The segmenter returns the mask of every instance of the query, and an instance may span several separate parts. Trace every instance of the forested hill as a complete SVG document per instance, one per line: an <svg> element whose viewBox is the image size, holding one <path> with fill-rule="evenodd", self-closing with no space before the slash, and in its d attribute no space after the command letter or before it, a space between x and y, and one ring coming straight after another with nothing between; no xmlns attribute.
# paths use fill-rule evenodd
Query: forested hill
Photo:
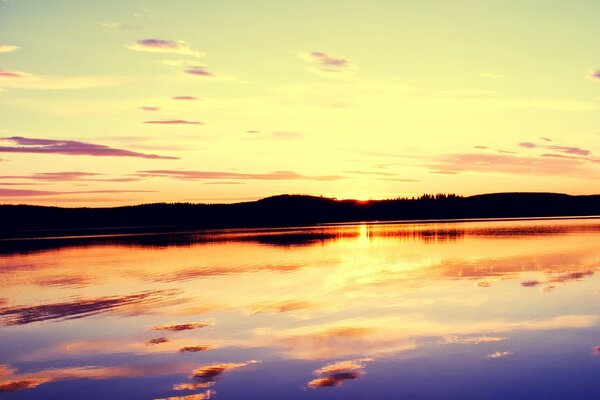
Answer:
<svg viewBox="0 0 600 400"><path fill-rule="evenodd" d="M16 236L40 236L50 233L44 230L58 230L63 234L77 234L84 230L89 232L136 231L159 229L171 230L184 229L285 226L309 225L319 223L401 220L531 217L569 216L585 216L600 215L600 195L576 196L552 193L498 193L463 197L451 195L426 195L416 199L403 199L368 201L342 200L302 195L283 195L265 198L257 201L229 204L213 204L161 203L109 208L67 208L21 205L0 205L0 235L5 237Z"/></svg>

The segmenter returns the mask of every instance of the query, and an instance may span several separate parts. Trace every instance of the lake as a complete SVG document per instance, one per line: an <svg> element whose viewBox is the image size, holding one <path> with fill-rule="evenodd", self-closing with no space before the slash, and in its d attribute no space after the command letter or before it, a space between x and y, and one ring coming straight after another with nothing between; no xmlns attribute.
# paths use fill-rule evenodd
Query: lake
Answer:
<svg viewBox="0 0 600 400"><path fill-rule="evenodd" d="M237 230L41 240L0 241L0 398L5 399L422 399L600 399L600 280L596 272L600 264L600 219L562 219L314 226L306 228Z"/></svg>

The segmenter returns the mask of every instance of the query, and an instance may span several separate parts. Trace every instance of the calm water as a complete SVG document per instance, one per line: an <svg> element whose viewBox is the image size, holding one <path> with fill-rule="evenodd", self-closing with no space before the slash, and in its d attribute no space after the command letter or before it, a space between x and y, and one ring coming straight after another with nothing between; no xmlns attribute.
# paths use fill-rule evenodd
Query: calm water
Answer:
<svg viewBox="0 0 600 400"><path fill-rule="evenodd" d="M350 225L288 230L266 230L111 238L107 240L71 240L0 242L0 399L15 399L537 399L600 399L600 280L595 272L600 265L600 220L587 220L477 222L394 225Z"/></svg>

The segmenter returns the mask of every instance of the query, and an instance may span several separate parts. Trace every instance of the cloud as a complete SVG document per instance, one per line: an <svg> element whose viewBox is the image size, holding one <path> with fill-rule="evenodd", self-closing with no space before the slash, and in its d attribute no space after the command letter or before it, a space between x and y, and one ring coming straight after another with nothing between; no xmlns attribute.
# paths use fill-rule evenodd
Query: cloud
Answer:
<svg viewBox="0 0 600 400"><path fill-rule="evenodd" d="M181 396L177 396L157 399L155 400L210 400L216 393L216 391L212 390L208 390L208 391L201 393L194 394Z"/></svg>
<svg viewBox="0 0 600 400"><path fill-rule="evenodd" d="M0 188L0 197L25 197L48 196L68 195L73 194L89 194L116 193L114 194L123 193L151 193L155 191L141 190L102 190L80 191L54 191L34 190L16 189Z"/></svg>
<svg viewBox="0 0 600 400"><path fill-rule="evenodd" d="M596 346L592 348L592 351L594 355L600 356L600 346Z"/></svg>
<svg viewBox="0 0 600 400"><path fill-rule="evenodd" d="M0 44L0 53L4 53L13 52L19 49L19 47L17 46L12 45Z"/></svg>
<svg viewBox="0 0 600 400"><path fill-rule="evenodd" d="M497 351L495 352L490 354L485 357L489 358L494 359L506 357L513 354L514 353L506 351L500 352L501 351Z"/></svg>
<svg viewBox="0 0 600 400"><path fill-rule="evenodd" d="M185 55L196 57L203 57L206 53L194 50L184 41L178 41L151 38L147 39L142 39L126 46L129 50L148 52L163 53L167 53Z"/></svg>
<svg viewBox="0 0 600 400"><path fill-rule="evenodd" d="M210 345L196 345L194 346L185 346L180 348L179 351L181 353L191 352L192 353L204 351L214 348Z"/></svg>
<svg viewBox="0 0 600 400"><path fill-rule="evenodd" d="M152 106L141 106L139 107L141 110L148 111L157 111L161 109L160 107Z"/></svg>
<svg viewBox="0 0 600 400"><path fill-rule="evenodd" d="M336 175L320 176L310 176L302 175L292 171L275 171L270 173L258 174L236 173L230 172L208 171L193 171L171 170L146 170L142 171L138 171L137 176L144 177L166 177L174 179L183 180L221 179L238 179L261 180L302 180L325 181L331 181L343 179L345 177Z"/></svg>
<svg viewBox="0 0 600 400"><path fill-rule="evenodd" d="M536 148L540 148L557 151L562 153L583 156L589 156L593 153L589 150L577 147L569 146L547 145L539 145L534 143L528 142L520 142L519 146L530 149Z"/></svg>
<svg viewBox="0 0 600 400"><path fill-rule="evenodd" d="M158 337L160 338L156 338L150 339L146 341L145 342L146 345L154 345L166 343L170 341L170 339L166 337Z"/></svg>
<svg viewBox="0 0 600 400"><path fill-rule="evenodd" d="M493 343L505 340L507 338L501 337L483 336L469 337L465 337L449 336L444 338L444 343L455 344L471 344L476 345L484 343Z"/></svg>
<svg viewBox="0 0 600 400"><path fill-rule="evenodd" d="M430 337L475 336L499 335L505 332L522 331L535 331L589 327L596 326L600 317L593 315L563 315L542 319L470 321L464 322L441 322L426 319L420 315L394 316L375 318L356 318L317 325L278 330L272 329L263 329L256 331L259 343L280 349L287 358L308 360L363 356L374 356L397 353L415 349L419 338ZM262 336L263 342L259 341Z"/></svg>
<svg viewBox="0 0 600 400"><path fill-rule="evenodd" d="M176 391L180 391L197 390L203 388L211 387L214 383L215 382L207 382L209 383L201 382L195 382L193 383L185 383L175 384L172 386L172 390Z"/></svg>
<svg viewBox="0 0 600 400"><path fill-rule="evenodd" d="M204 125L204 123L199 121L192 121L176 119L167 119L165 120L156 120L144 121L145 124L156 124L175 125Z"/></svg>
<svg viewBox="0 0 600 400"><path fill-rule="evenodd" d="M522 282L521 285L525 287L533 287L546 283L550 285L546 288L555 288L555 283L567 283L573 281L578 281L585 277L593 276L595 272L592 270L586 270L584 271L577 271L560 274L551 277L545 281L531 280Z"/></svg>
<svg viewBox="0 0 600 400"><path fill-rule="evenodd" d="M0 176L0 179L21 179L32 180L42 182L53 182L76 181L80 181L87 182L91 181L96 182L127 182L136 181L140 179L135 177L113 178L96 178L105 174L87 172L77 171L65 171L63 172L53 172L35 173L28 175L12 175Z"/></svg>
<svg viewBox="0 0 600 400"><path fill-rule="evenodd" d="M183 70L187 74L198 76L211 77L216 76L212 73L206 70L207 66L201 66L195 65Z"/></svg>
<svg viewBox="0 0 600 400"><path fill-rule="evenodd" d="M31 77L31 75L24 72L18 71L12 71L0 69L0 78L27 78Z"/></svg>
<svg viewBox="0 0 600 400"><path fill-rule="evenodd" d="M541 282L536 280L529 280L527 281L521 282L521 285L524 287L533 287L537 286L541 284Z"/></svg>
<svg viewBox="0 0 600 400"><path fill-rule="evenodd" d="M450 174L458 174L462 172L473 172L540 175L565 175L572 176L576 174L591 177L597 175L586 168L586 163L578 160L563 158L550 160L544 157L530 157L507 154L495 154L463 153L461 154L450 154L439 156L434 158L434 163L425 166L429 168L431 173Z"/></svg>
<svg viewBox="0 0 600 400"><path fill-rule="evenodd" d="M340 69L348 66L348 60L341 58L336 58L326 53L319 51L310 51L308 52L301 52L297 55L304 60L312 62L318 65L322 68L328 70L334 70L333 73Z"/></svg>
<svg viewBox="0 0 600 400"><path fill-rule="evenodd" d="M0 393L5 392L12 392L20 390L31 389L47 383L64 380L70 380L91 379L95 380L121 378L127 378L145 376L159 376L174 373L184 372L183 368L186 365L179 365L175 364L167 365L163 364L126 365L122 366L102 367L94 366L72 367L49 369L34 372L30 372L19 374L13 369L9 369L7 374L0 375Z"/></svg>
<svg viewBox="0 0 600 400"><path fill-rule="evenodd" d="M0 138L0 142L12 142L13 146L0 146L0 152L13 153L59 154L68 155L107 156L130 157L134 157L150 159L179 159L178 157L174 157L143 153L96 144L78 141L28 138L19 136L8 137Z"/></svg>
<svg viewBox="0 0 600 400"><path fill-rule="evenodd" d="M29 89L52 90L62 90L81 89L114 86L121 84L128 79L121 77L99 76L46 76L36 75L20 71L12 71L0 69L0 85L4 88Z"/></svg>
<svg viewBox="0 0 600 400"><path fill-rule="evenodd" d="M29 389L36 388L42 384L50 381L42 378L37 378L35 379L13 380L6 382L0 382L0 393L7 392L12 392L25 389Z"/></svg>
<svg viewBox="0 0 600 400"><path fill-rule="evenodd" d="M251 309L254 314L269 312L281 313L290 312L308 309L313 308L314 304L310 302L299 300L286 300L284 301L272 302L268 302L257 304L252 306Z"/></svg>
<svg viewBox="0 0 600 400"><path fill-rule="evenodd" d="M175 96L171 98L174 100L189 100L187 101L194 100L198 100L198 98L197 97L185 95L186 96Z"/></svg>
<svg viewBox="0 0 600 400"><path fill-rule="evenodd" d="M585 277L588 277L594 275L594 270L588 270L586 271L579 271L562 274L553 277L548 280L551 282L558 283L562 283L572 281L580 280Z"/></svg>
<svg viewBox="0 0 600 400"><path fill-rule="evenodd" d="M597 71L593 72L591 76L590 77L590 78L595 79L600 79L600 70L595 70Z"/></svg>
<svg viewBox="0 0 600 400"><path fill-rule="evenodd" d="M347 73L351 66L348 60L342 58L338 58L326 53L319 51L298 52L299 57L313 66L308 69L314 72L322 72L326 74L334 74Z"/></svg>
<svg viewBox="0 0 600 400"><path fill-rule="evenodd" d="M240 363L227 363L215 364L207 365L197 369L192 372L192 378L202 383L207 384L213 383L223 374L227 372L241 368L253 364L259 363L260 361L255 360L251 360L246 362Z"/></svg>
<svg viewBox="0 0 600 400"><path fill-rule="evenodd" d="M371 359L360 359L356 360L342 361L328 364L321 368L314 371L314 374L321 377L312 380L308 383L308 387L313 389L327 387L337 387L346 381L358 379L364 375L364 361L371 361Z"/></svg>
<svg viewBox="0 0 600 400"><path fill-rule="evenodd" d="M152 278L154 281L171 282L217 276L221 276L237 274L254 273L261 271L290 272L302 268L302 265L284 265L276 264L270 265L253 266L240 266L222 267L216 266L212 267L192 268L184 269L172 272L164 273L157 275ZM253 237L252 239L261 242L260 238ZM271 243L267 238L264 242ZM284 243L290 243L289 241Z"/></svg>
<svg viewBox="0 0 600 400"><path fill-rule="evenodd" d="M22 305L0 308L0 323L7 325L24 325L36 322L69 319L77 319L109 312L138 314L144 309L169 305L178 302L173 298L180 293L175 290L158 290L154 291L147 291L135 294L118 296L110 296L91 298L77 298L63 302L26 306Z"/></svg>
<svg viewBox="0 0 600 400"><path fill-rule="evenodd" d="M195 322L193 323L171 324L162 325L158 325L152 326L147 329L152 330L159 331L163 330L175 332L190 330L202 328L213 325L210 323L199 323Z"/></svg>

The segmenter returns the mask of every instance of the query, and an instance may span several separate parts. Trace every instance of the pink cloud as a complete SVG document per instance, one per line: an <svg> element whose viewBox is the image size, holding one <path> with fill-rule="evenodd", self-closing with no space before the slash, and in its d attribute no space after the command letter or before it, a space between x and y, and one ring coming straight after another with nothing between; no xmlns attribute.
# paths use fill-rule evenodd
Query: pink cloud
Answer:
<svg viewBox="0 0 600 400"><path fill-rule="evenodd" d="M24 78L29 77L29 75L25 73L18 71L12 71L4 70L0 69L0 78L4 77L5 78Z"/></svg>
<svg viewBox="0 0 600 400"><path fill-rule="evenodd" d="M340 68L348 65L348 61L341 58L337 58L333 57L326 53L317 51L313 51L309 53L312 58L319 64L327 67L331 67Z"/></svg>
<svg viewBox="0 0 600 400"><path fill-rule="evenodd" d="M78 141L68 140L36 139L17 136L0 138L0 142L5 141L12 142L14 146L0 146L0 152L15 153L57 154L72 155L105 156L134 157L152 159L180 159L177 157L163 156L152 154L141 153L107 146Z"/></svg>
<svg viewBox="0 0 600 400"><path fill-rule="evenodd" d="M451 174L457 174L463 172L480 172L535 175L571 175L578 174L582 176L592 175L594 172L585 168L585 163L579 160L569 159L550 159L542 157L527 157L508 154L480 154L464 153L462 154L450 154L436 157L434 163L428 165L432 173Z"/></svg>
<svg viewBox="0 0 600 400"><path fill-rule="evenodd" d="M187 74L199 76L213 77L215 75L214 74L206 70L206 67L202 66L191 66L191 67L183 71Z"/></svg>
<svg viewBox="0 0 600 400"><path fill-rule="evenodd" d="M177 41L151 38L148 39L142 39L126 46L128 49L138 51L164 53L178 54L199 57L204 56L204 53L194 50L184 41Z"/></svg>
<svg viewBox="0 0 600 400"><path fill-rule="evenodd" d="M204 123L199 121L192 121L176 119L167 119L165 120L156 120L144 121L145 124L156 124L175 125L204 125Z"/></svg>
<svg viewBox="0 0 600 400"><path fill-rule="evenodd" d="M330 175L326 176L310 176L302 175L292 171L276 171L269 173L255 174L213 171L195 171L173 170L146 170L142 171L138 171L137 175L141 177L165 177L182 180L222 179L239 179L262 180L303 180L330 181L344 179L343 176Z"/></svg>
<svg viewBox="0 0 600 400"><path fill-rule="evenodd" d="M161 109L160 107L150 106L141 106L140 109L146 111L157 111Z"/></svg>
<svg viewBox="0 0 600 400"><path fill-rule="evenodd" d="M311 51L307 52L301 52L297 55L302 59L314 65L316 68L312 69L316 72L337 73L346 72L351 66L348 60L341 58L335 57L327 53L319 51Z"/></svg>
<svg viewBox="0 0 600 400"><path fill-rule="evenodd" d="M598 79L600 79L600 70L596 70L591 76L591 78Z"/></svg>
<svg viewBox="0 0 600 400"><path fill-rule="evenodd" d="M75 194L93 194L112 193L116 194L121 193L150 193L155 191L139 190L104 190L82 191L54 191L34 190L16 189L0 188L0 198L5 197L27 197L50 196L55 196Z"/></svg>
<svg viewBox="0 0 600 400"><path fill-rule="evenodd" d="M187 96L175 96L171 98L174 100L198 100L198 98L193 96L189 96L185 95Z"/></svg>
<svg viewBox="0 0 600 400"><path fill-rule="evenodd" d="M528 142L520 142L519 146L530 149L535 148L540 148L557 151L563 153L584 156L591 156L591 150L583 149L578 147L570 146L548 145L539 145L534 143Z"/></svg>

